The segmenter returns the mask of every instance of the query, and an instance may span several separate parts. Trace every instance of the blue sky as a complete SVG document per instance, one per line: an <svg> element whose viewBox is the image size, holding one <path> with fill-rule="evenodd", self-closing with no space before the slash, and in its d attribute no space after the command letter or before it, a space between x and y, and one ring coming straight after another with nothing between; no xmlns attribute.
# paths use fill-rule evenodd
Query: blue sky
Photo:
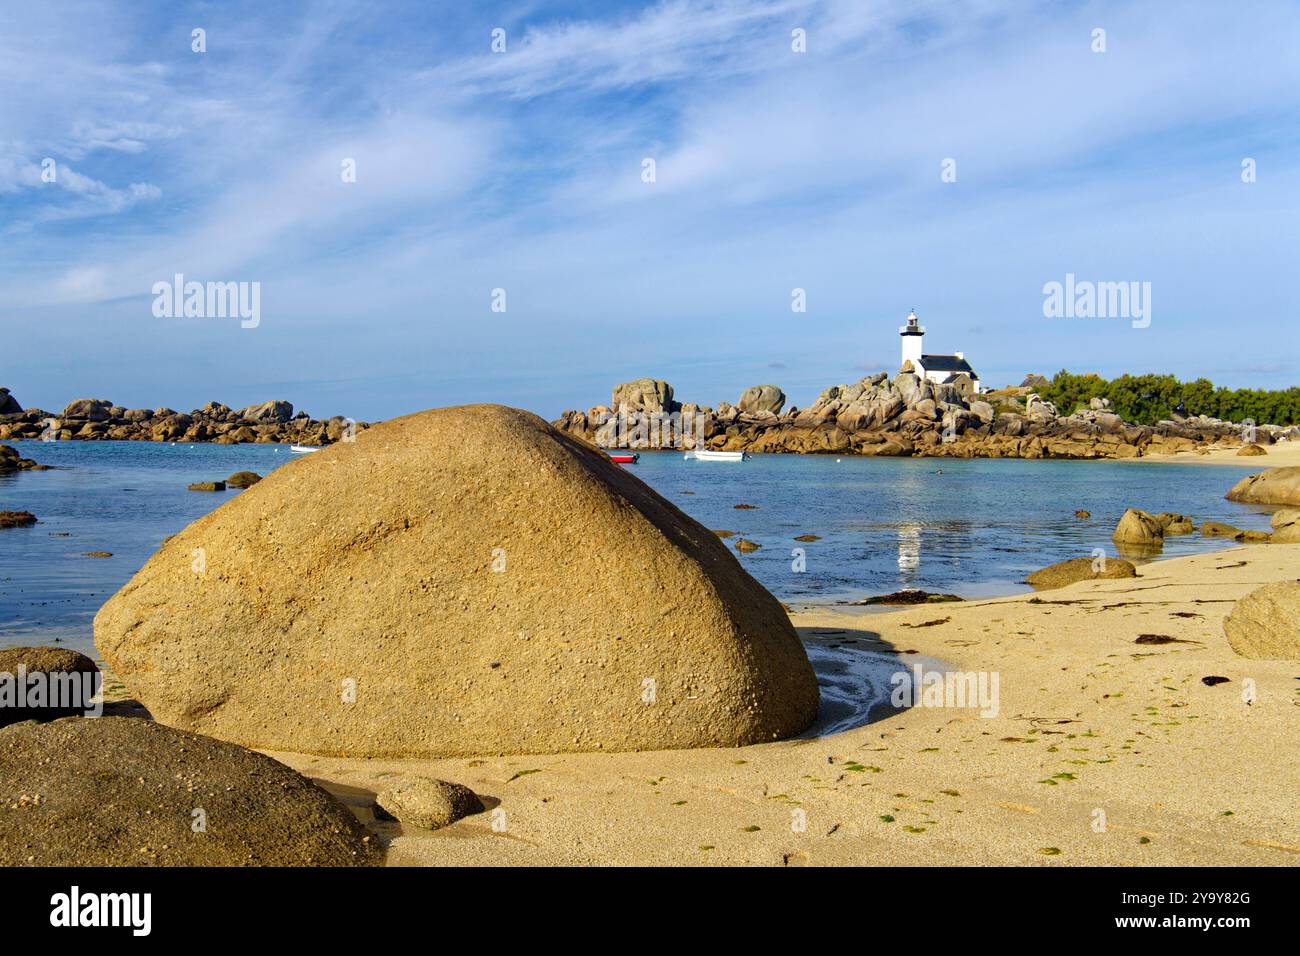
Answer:
<svg viewBox="0 0 1300 956"><path fill-rule="evenodd" d="M55 410L76 397L103 397L131 407L288 399L313 414L375 419L440 405L493 400L553 415L607 401L613 383L646 374L670 380L681 399L713 405L769 381L806 406L823 387L898 365L897 327L912 306L928 328L927 351L963 350L989 385L1019 381L1027 371L1169 372L1235 386L1295 386L1297 305L1289 285L1300 243L1300 7L1292 3L1103 3L889 0L614 3L52 3L0 8L0 379L22 403ZM1043 285L1066 277L1152 283L1152 324L1043 317ZM152 285L179 272L191 280L260 282L262 321L154 317ZM790 311L792 288L806 289L807 312ZM206 30L207 53L191 51L193 29ZM791 51L793 29L806 30L807 53ZM490 311L495 288L506 289L507 312ZM342 182L343 159L356 159L357 182ZM1257 182L1241 182L1244 158L1256 161ZM656 160L656 182L641 181L644 158ZM41 181L43 159L56 161L57 181ZM495 28L505 30L506 52L490 51ZM1093 29L1106 30L1106 52L1093 52ZM940 179L946 158L956 160L956 182Z"/></svg>

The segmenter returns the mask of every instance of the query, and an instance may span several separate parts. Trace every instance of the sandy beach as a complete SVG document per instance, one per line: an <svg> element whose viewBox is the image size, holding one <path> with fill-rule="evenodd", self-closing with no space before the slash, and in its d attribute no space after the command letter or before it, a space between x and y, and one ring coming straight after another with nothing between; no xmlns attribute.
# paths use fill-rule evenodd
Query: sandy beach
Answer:
<svg viewBox="0 0 1300 956"><path fill-rule="evenodd" d="M1238 454L1238 447L1220 447L1212 446L1203 454L1193 451L1187 451L1174 454L1153 454L1126 460L1136 462L1169 462L1201 464L1232 465L1256 471L1262 471L1268 468L1300 465L1300 442L1285 442L1267 446L1266 455L1254 456L1243 456Z"/></svg>
<svg viewBox="0 0 1300 956"><path fill-rule="evenodd" d="M870 722L829 736L730 749L431 760L355 760L270 752L339 796L368 822L374 792L401 774L429 775L466 784L482 795L488 810L433 833L379 823L378 831L392 837L389 865L574 865L578 864L927 865L1296 865L1300 860L1294 744L1300 731L1300 674L1294 662L1242 659L1227 644L1221 623L1235 601L1261 584L1297 577L1300 545L1259 545L1147 564L1136 579L1088 582L1041 593L864 615L828 610L797 614L793 619L814 657L838 656L845 668L888 654L902 670L920 661L951 671L998 673L998 715L984 718L976 708L928 707L876 710ZM1228 679L1211 687L1202 681L1211 675ZM1253 680L1253 703L1242 698Z"/></svg>

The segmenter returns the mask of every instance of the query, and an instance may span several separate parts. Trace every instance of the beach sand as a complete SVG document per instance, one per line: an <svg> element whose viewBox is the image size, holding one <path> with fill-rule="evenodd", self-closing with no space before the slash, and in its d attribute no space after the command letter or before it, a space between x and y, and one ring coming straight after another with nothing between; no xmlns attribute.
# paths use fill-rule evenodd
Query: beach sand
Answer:
<svg viewBox="0 0 1300 956"><path fill-rule="evenodd" d="M864 614L826 609L793 616L812 654L879 677L882 662L906 670L920 659L953 670L999 674L999 713L985 718L974 708L925 707L873 713L874 721L829 736L730 749L429 760L347 759L269 752L334 792L369 822L372 796L397 774L427 775L466 784L482 795L488 810L433 833L382 823L379 831L393 837L389 865L721 864L792 865L1178 864L1300 865L1300 760L1300 661L1256 661L1236 656L1221 627L1234 601L1263 583L1300 576L1300 545L1256 545L1143 565L1137 579L1088 582L1036 594ZM1143 634L1175 637L1188 643L1134 643ZM1272 458L1235 459L1258 466L1278 463ZM1254 681L1254 703L1242 700L1247 681ZM1211 674L1229 679L1213 687L1202 682Z"/></svg>
<svg viewBox="0 0 1300 956"><path fill-rule="evenodd" d="M1124 460L1135 462L1170 462L1204 464L1235 465L1255 471L1262 471L1268 468L1300 465L1300 441L1265 446L1267 454L1259 456L1239 456L1237 448L1215 448L1203 454L1193 451L1164 455L1150 455Z"/></svg>

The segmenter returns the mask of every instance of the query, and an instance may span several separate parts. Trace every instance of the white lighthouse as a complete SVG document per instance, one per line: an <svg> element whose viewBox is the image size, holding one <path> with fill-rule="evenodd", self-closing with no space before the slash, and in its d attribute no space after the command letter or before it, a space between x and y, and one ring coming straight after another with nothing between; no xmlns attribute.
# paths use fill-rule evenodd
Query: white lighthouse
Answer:
<svg viewBox="0 0 1300 956"><path fill-rule="evenodd" d="M906 325L900 327L901 347L901 365L920 377L936 384L957 384L970 391L977 392L980 388L978 375L966 359L963 352L948 354L924 354L923 341L926 329L920 325L916 314L913 309L907 317Z"/></svg>
<svg viewBox="0 0 1300 956"><path fill-rule="evenodd" d="M901 365L905 367L910 361L913 371L921 375L922 344L926 329L919 325L918 318L913 308L907 317L907 324L900 327L901 347Z"/></svg>

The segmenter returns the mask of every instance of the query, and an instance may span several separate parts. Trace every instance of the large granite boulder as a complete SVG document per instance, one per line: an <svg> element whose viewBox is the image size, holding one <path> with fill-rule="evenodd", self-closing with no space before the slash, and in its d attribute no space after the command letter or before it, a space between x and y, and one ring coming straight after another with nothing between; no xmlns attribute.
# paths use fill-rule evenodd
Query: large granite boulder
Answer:
<svg viewBox="0 0 1300 956"><path fill-rule="evenodd" d="M753 413L768 412L779 415L786 402L786 394L777 386L768 384L748 387L742 394L737 403L742 413Z"/></svg>
<svg viewBox="0 0 1300 956"><path fill-rule="evenodd" d="M16 724L0 730L0 866L348 866L380 863L379 847L349 810L306 778L273 759L238 746L136 718L106 717Z"/></svg>
<svg viewBox="0 0 1300 956"><path fill-rule="evenodd" d="M112 403L106 400L94 399L79 399L68 404L62 413L62 417L66 419L93 421L108 421L111 417Z"/></svg>
<svg viewBox="0 0 1300 956"><path fill-rule="evenodd" d="M1258 588L1237 602L1224 622L1224 630L1230 644L1237 653L1245 657L1256 659L1300 660L1300 630L1295 622L1300 621L1300 581L1281 581Z"/></svg>
<svg viewBox="0 0 1300 956"><path fill-rule="evenodd" d="M612 393L611 407L616 411L625 408L627 412L670 412L674 410L673 390L671 385L665 381L648 378L642 378L633 381L616 385Z"/></svg>
<svg viewBox="0 0 1300 956"><path fill-rule="evenodd" d="M1036 590L1047 590L1066 586L1080 581L1102 579L1119 579L1136 577L1136 568L1131 562L1121 559L1111 558L1102 560L1086 557L1081 557L1061 561L1029 574L1025 581Z"/></svg>
<svg viewBox="0 0 1300 956"><path fill-rule="evenodd" d="M8 388L0 387L0 415L15 414L19 414L23 412L23 408L12 396Z"/></svg>
<svg viewBox="0 0 1300 956"><path fill-rule="evenodd" d="M293 417L294 412L292 404L286 401L274 400L242 408L238 413L239 418L248 421L269 424L281 424L290 421Z"/></svg>
<svg viewBox="0 0 1300 956"><path fill-rule="evenodd" d="M433 410L382 423L356 438L288 463L169 540L132 580L103 606L95 620L96 644L114 672L159 721L261 748L363 756L419 756L732 746L789 736L803 730L816 716L819 689L804 650L781 605L746 573L715 535L595 450L519 409L482 405ZM205 557L203 574L192 568L197 548Z"/></svg>
<svg viewBox="0 0 1300 956"><path fill-rule="evenodd" d="M1300 466L1270 468L1265 471L1242 479L1230 489L1226 496L1228 500L1248 503L1263 504L1300 505Z"/></svg>

